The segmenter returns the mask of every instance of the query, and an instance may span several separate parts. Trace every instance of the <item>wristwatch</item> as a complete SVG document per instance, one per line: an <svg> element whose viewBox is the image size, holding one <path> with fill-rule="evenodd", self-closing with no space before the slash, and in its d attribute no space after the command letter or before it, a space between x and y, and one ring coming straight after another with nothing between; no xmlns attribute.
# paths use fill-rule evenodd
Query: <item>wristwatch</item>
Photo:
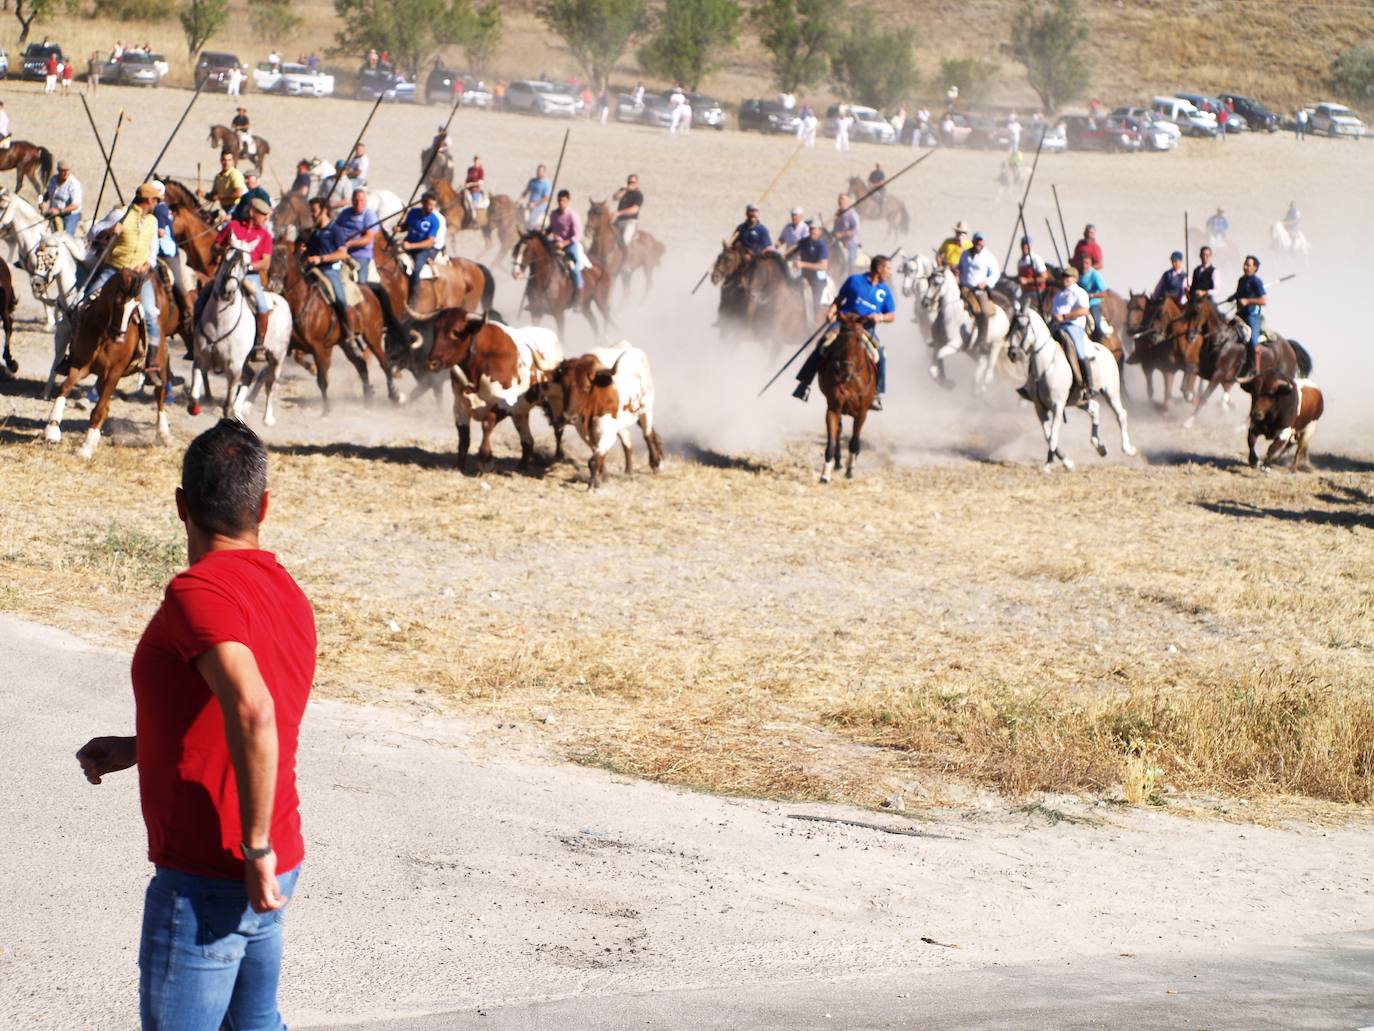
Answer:
<svg viewBox="0 0 1374 1031"><path fill-rule="evenodd" d="M264 848L253 848L245 842L241 842L241 850L245 861L254 861L262 859L272 854L273 850L270 839Z"/></svg>

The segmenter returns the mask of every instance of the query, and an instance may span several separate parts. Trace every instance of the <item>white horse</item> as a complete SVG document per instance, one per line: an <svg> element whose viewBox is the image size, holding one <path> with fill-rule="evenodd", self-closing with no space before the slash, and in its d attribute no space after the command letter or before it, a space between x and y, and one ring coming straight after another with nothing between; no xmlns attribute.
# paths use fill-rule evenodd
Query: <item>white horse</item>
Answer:
<svg viewBox="0 0 1374 1031"><path fill-rule="evenodd" d="M931 346L936 349L929 372L937 382L947 383L942 370L944 360L961 351L967 352L975 361L974 391L985 394L998 377L1010 382L1020 379L1020 372L1008 355L1007 340L1010 324L1007 314L997 305L989 319L986 341L977 342L977 325L965 308L960 293L957 274L949 267L939 267L927 274L925 293L920 303L931 319Z"/></svg>
<svg viewBox="0 0 1374 1031"><path fill-rule="evenodd" d="M379 220L385 221L402 210L403 206L401 199L392 191L366 185L368 197L367 207L376 214ZM334 177L335 171L331 163L317 158L310 168L312 183L310 197L324 192L326 181ZM350 198L345 196L340 203L347 204Z"/></svg>
<svg viewBox="0 0 1374 1031"><path fill-rule="evenodd" d="M251 248L230 237L230 246L220 264L209 299L193 334L193 364L188 409L192 415L200 414L199 400L203 391L207 391L210 371L224 374L227 380L223 416L244 420L260 389L266 388L263 422L269 427L275 424L272 402L272 389L289 344L292 326L290 310L284 298L271 292L267 294L271 309L263 344L267 354L266 367L255 375L246 363L256 336L255 308L247 293L244 277L251 268Z"/></svg>
<svg viewBox="0 0 1374 1031"><path fill-rule="evenodd" d="M0 187L0 235L18 255L19 260L28 274L33 295L44 307L47 328L54 329L57 314L67 314L76 302L76 283L79 261L85 260L86 248L80 241L64 232L50 230L47 219L21 197Z"/></svg>
<svg viewBox="0 0 1374 1031"><path fill-rule="evenodd" d="M1295 228L1291 235L1283 221L1277 221L1271 225L1271 241L1273 248L1281 252L1292 254L1306 259L1310 257L1310 248L1305 234L1299 229Z"/></svg>
<svg viewBox="0 0 1374 1031"><path fill-rule="evenodd" d="M1108 450L1100 437L1100 409L1097 399L1085 399L1082 391L1071 397L1073 377L1068 359L1041 316L1024 303L1014 318L1009 340L1012 359L1017 361L1021 352L1027 357L1026 390L1035 406L1048 446L1048 452L1043 471L1051 472L1056 458L1071 472L1075 464L1061 453L1059 443L1059 431L1069 405L1085 408L1091 419L1091 440L1099 455L1105 456ZM1129 456L1137 453L1128 436L1128 417L1122 402L1119 372L1113 355L1103 345L1088 340L1087 350L1095 385L1113 411L1120 427L1122 452Z"/></svg>

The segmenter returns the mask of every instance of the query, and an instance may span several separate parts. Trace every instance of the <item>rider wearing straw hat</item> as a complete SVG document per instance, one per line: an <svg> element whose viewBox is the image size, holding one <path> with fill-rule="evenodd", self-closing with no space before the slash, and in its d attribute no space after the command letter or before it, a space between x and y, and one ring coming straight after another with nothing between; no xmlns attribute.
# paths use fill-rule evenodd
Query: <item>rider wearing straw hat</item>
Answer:
<svg viewBox="0 0 1374 1031"><path fill-rule="evenodd" d="M952 235L944 240L937 249L937 256L943 259L943 264L950 269L957 270L964 251L971 247L971 243L968 238L969 229L966 221L960 220L955 225Z"/></svg>

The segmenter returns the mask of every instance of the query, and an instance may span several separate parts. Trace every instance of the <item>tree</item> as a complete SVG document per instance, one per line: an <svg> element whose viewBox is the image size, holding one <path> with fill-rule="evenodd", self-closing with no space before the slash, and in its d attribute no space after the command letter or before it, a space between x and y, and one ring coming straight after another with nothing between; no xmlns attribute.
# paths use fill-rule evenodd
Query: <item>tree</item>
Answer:
<svg viewBox="0 0 1374 1031"><path fill-rule="evenodd" d="M293 0L250 0L249 17L254 30L261 39L268 40L276 40L286 36L298 28L303 20L294 7Z"/></svg>
<svg viewBox="0 0 1374 1031"><path fill-rule="evenodd" d="M603 89L614 67L634 35L641 31L645 23L645 0L545 0L537 10L538 16L563 42L591 80L596 91Z"/></svg>
<svg viewBox="0 0 1374 1031"><path fill-rule="evenodd" d="M1374 95L1374 48L1360 47L1342 53L1332 61L1329 80L1331 88L1345 99L1356 104L1367 103L1370 97Z"/></svg>
<svg viewBox="0 0 1374 1031"><path fill-rule="evenodd" d="M501 11L498 0L487 0L481 5L473 9L463 28L462 48L473 73L480 76L489 70L494 56L500 45L503 34L503 25Z"/></svg>
<svg viewBox="0 0 1374 1031"><path fill-rule="evenodd" d="M55 5L53 0L14 0L14 13L21 26L18 42L22 46L28 39L32 24L39 20L46 20Z"/></svg>
<svg viewBox="0 0 1374 1031"><path fill-rule="evenodd" d="M835 49L831 59L833 77L836 83L844 87L852 98L874 108L890 107L915 87L919 79L914 60L913 44L914 34L908 30L886 30L877 32L864 28L855 28Z"/></svg>
<svg viewBox="0 0 1374 1031"><path fill-rule="evenodd" d="M1088 32L1080 14L1077 0L1052 0L1048 7L1022 7L1012 22L1010 42L1003 49L1025 67L1028 81L1039 97L1047 113L1055 112L1059 104L1079 96L1087 87L1089 75L1088 61L1080 48L1087 41Z"/></svg>
<svg viewBox="0 0 1374 1031"><path fill-rule="evenodd" d="M957 87L960 100L966 104L977 105L986 99L999 69L996 63L975 57L945 58L941 63L938 86L945 89L951 86Z"/></svg>
<svg viewBox="0 0 1374 1031"><path fill-rule="evenodd" d="M793 92L804 86L814 85L824 77L829 67L829 54L834 44L839 19L843 10L843 0L765 0L753 11L753 18L760 32L760 42L772 57L774 82L782 90Z"/></svg>
<svg viewBox="0 0 1374 1031"><path fill-rule="evenodd" d="M683 84L690 90L696 91L703 79L719 67L725 51L734 43L742 10L737 0L666 0L664 8L657 20L654 36L639 52L640 65L650 74Z"/></svg>
<svg viewBox="0 0 1374 1031"><path fill-rule="evenodd" d="M463 28L471 16L469 0L334 0L334 8L343 26L336 32L335 53L363 54L372 49L389 51L397 66L415 75L430 60L440 47L461 40Z"/></svg>
<svg viewBox="0 0 1374 1031"><path fill-rule="evenodd" d="M209 40L223 27L228 15L228 0L188 0L178 15L188 46L188 57L194 58Z"/></svg>

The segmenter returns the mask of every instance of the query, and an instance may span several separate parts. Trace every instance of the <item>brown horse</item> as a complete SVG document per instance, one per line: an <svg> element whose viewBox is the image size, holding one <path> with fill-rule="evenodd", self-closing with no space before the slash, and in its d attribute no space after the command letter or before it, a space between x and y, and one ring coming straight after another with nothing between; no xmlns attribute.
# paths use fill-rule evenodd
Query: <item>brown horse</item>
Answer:
<svg viewBox="0 0 1374 1031"><path fill-rule="evenodd" d="M847 415L852 420L846 478L853 478L854 468L861 446L861 431L877 391L877 361L870 356L867 334L857 313L841 313L838 334L825 351L819 373L819 384L827 400L826 422L827 440L825 462L819 482L828 484L840 459L842 428L842 418Z"/></svg>
<svg viewBox="0 0 1374 1031"><path fill-rule="evenodd" d="M1234 322L1227 322L1211 299L1207 296L1190 307L1184 331L1189 341L1197 347L1197 374L1208 382L1207 389L1194 399L1195 414L1188 419L1191 424L1197 412L1218 387L1222 387L1224 407L1230 408L1230 391L1239 379L1247 357L1247 349ZM1313 365L1311 357L1299 342L1286 339L1275 333L1266 331L1266 336L1255 349L1256 373L1276 372L1290 379L1310 377Z"/></svg>
<svg viewBox="0 0 1374 1031"><path fill-rule="evenodd" d="M12 140L9 146L0 150L0 171L16 170L16 182L15 193L21 193L25 180L33 184L36 193L41 197L53 170L53 156L47 148L27 141L19 140Z"/></svg>
<svg viewBox="0 0 1374 1031"><path fill-rule="evenodd" d="M270 151L270 146L264 137L252 135L256 150L252 156L243 152L238 133L230 127L219 125L211 125L209 132L209 142L214 150L228 150L240 161L248 157L260 174L263 169Z"/></svg>
<svg viewBox="0 0 1374 1031"><path fill-rule="evenodd" d="M281 293L287 302L293 318L291 346L301 364L313 368L321 394L323 415L329 414L328 375L334 347L339 345L362 379L365 403L370 403L374 390L369 380L367 351L375 357L385 377L388 395L393 402L399 402L400 396L385 349L386 322L381 303L371 290L361 290L361 302L354 309L358 331L366 346L364 353L356 354L344 345L347 330L340 324L333 305L319 286L306 275L303 264L303 242L283 238L275 245L272 262L271 282L282 284ZM301 361L302 354L314 361Z"/></svg>
<svg viewBox="0 0 1374 1031"><path fill-rule="evenodd" d="M214 278L218 263L213 259L212 250L218 231L216 224L217 216L193 192L176 180L166 179L164 183L166 189L165 200L173 216L173 236L189 267L205 278Z"/></svg>
<svg viewBox="0 0 1374 1031"><path fill-rule="evenodd" d="M461 307L474 312L490 310L495 288L494 276L487 267L470 259L451 257L445 263L430 262L433 279L421 279L416 297L408 298L408 276L399 263L395 247L389 235L379 232L374 245L374 265L381 285L389 297L393 310L417 321L428 321L445 309Z"/></svg>
<svg viewBox="0 0 1374 1031"><path fill-rule="evenodd" d="M121 269L100 291L76 321L67 350L67 373L54 401L44 435L48 443L59 444L62 438L60 426L68 394L77 383L92 372L96 373L98 400L92 412L80 456L89 460L97 446L116 386L122 377L148 370L150 358L162 381L166 381L168 365L165 337L154 356L147 355L147 333L138 299L145 274ZM171 442L171 436L165 409L165 391L156 389L157 433L164 445Z"/></svg>
<svg viewBox="0 0 1374 1031"><path fill-rule="evenodd" d="M491 248L494 234L499 244L498 261L504 260L518 241L521 234L519 204L506 194L489 194L489 204L478 222L470 218L462 200L461 192L447 180L440 179L429 186L438 201L439 207L451 230L480 229L484 240L483 251Z"/></svg>
<svg viewBox="0 0 1374 1031"><path fill-rule="evenodd" d="M911 227L910 213L902 200L893 196L880 197L877 191L857 204L858 215L865 221L886 220L888 236L909 234ZM857 199L873 188L857 177L849 178L848 192Z"/></svg>
<svg viewBox="0 0 1374 1031"><path fill-rule="evenodd" d="M586 218L584 236L587 240L588 254L593 262L605 268L611 277L619 277L628 292L633 274L637 270L643 270L647 289L652 290L652 273L662 261L665 251L664 245L650 234L643 231L636 231L628 248L622 247L608 202L591 201Z"/></svg>
<svg viewBox="0 0 1374 1031"><path fill-rule="evenodd" d="M13 316L17 303L17 297L8 263L0 261L0 324L3 324L4 336L3 365L0 365L0 380L12 380L18 369L18 364L11 351L11 340L14 322Z"/></svg>
<svg viewBox="0 0 1374 1031"><path fill-rule="evenodd" d="M583 271L583 289L574 297L575 290L568 262L549 236L535 231L522 233L513 251L512 277L519 279L527 270L529 275L524 299L533 320L537 321L546 315L551 315L555 320L560 338L565 334L564 320L567 311L574 308L580 311L592 326L594 334L600 334L600 326L592 308L597 307L608 324L613 322L609 309L609 295L611 279L604 268L594 264Z"/></svg>
<svg viewBox="0 0 1374 1031"><path fill-rule="evenodd" d="M293 192L283 195L273 211L272 220L274 235L280 235L286 232L288 228L294 226L298 233L304 233L314 226L307 199Z"/></svg>
<svg viewBox="0 0 1374 1031"><path fill-rule="evenodd" d="M712 282L721 285L720 321L735 326L756 339L780 343L807 335L812 325L801 281L790 276L782 256L772 250L754 254L737 240L725 244L712 269Z"/></svg>
<svg viewBox="0 0 1374 1031"><path fill-rule="evenodd" d="M722 249L713 263L710 273L710 282L720 288L720 298L718 308L717 326L723 329L737 328L747 324L748 308L748 274L752 260L752 253L736 240L722 241Z"/></svg>
<svg viewBox="0 0 1374 1031"><path fill-rule="evenodd" d="M1163 382L1162 400L1158 405L1167 414L1172 400L1174 376L1181 372L1187 375L1189 366L1186 344L1186 322L1184 309L1172 296L1155 303L1148 295L1132 292L1126 308L1126 328L1133 338L1135 346L1128 362L1141 366L1145 378L1148 400L1154 405L1154 374L1158 371ZM1196 355L1191 368L1196 369Z"/></svg>

